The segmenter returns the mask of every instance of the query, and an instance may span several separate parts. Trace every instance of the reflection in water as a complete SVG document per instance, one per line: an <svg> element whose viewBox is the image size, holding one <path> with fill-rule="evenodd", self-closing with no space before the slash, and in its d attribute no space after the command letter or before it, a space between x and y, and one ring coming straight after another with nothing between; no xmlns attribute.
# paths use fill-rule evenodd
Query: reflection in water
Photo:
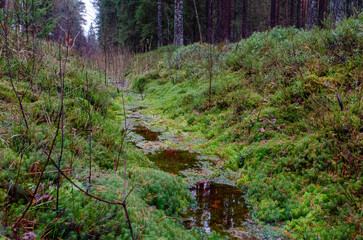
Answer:
<svg viewBox="0 0 363 240"><path fill-rule="evenodd" d="M142 125L136 125L134 131L136 133L140 135L146 139L148 141L158 141L158 136L162 135L161 134L160 132L156 132L152 131L144 126Z"/></svg>
<svg viewBox="0 0 363 240"><path fill-rule="evenodd" d="M248 209L244 201L242 191L234 187L229 185L206 181L207 182L198 182L190 188L191 193L196 201L195 206L189 207L183 215L184 221L184 225L189 229L195 226L203 228L205 232L209 233L215 231L224 235L228 234L230 238L245 239L256 239L249 237L237 229L242 229L248 215ZM201 160L198 153L193 153L186 151L172 149L168 149L148 155L148 158L158 167L163 171L175 174L181 174L184 170L199 172L203 169L203 163L209 160ZM143 137L148 141L159 141L160 132L154 132L142 125L136 125L132 131ZM237 236L227 230L236 229L239 235ZM137 121L139 117L131 118ZM133 108L134 112L138 108Z"/></svg>
<svg viewBox="0 0 363 240"><path fill-rule="evenodd" d="M201 227L207 232L209 233L213 230L218 232L222 232L231 228L241 226L248 214L248 210L243 198L243 192L230 185L220 184L212 182L203 182L195 184L190 190L196 201L196 206L189 208L187 212L184 216L186 218L185 223L186 227L190 228L194 226Z"/></svg>
<svg viewBox="0 0 363 240"><path fill-rule="evenodd" d="M154 154L148 155L148 158L157 166L162 170L170 173L177 174L187 169L200 170L200 166L198 157L198 153L192 153L188 151L176 150L172 149L168 149L163 151L159 151Z"/></svg>

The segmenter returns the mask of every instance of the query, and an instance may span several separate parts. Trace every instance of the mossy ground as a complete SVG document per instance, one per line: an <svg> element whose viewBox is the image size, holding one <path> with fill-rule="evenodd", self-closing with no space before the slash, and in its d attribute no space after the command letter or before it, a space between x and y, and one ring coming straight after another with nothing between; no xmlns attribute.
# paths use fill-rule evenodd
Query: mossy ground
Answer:
<svg viewBox="0 0 363 240"><path fill-rule="evenodd" d="M160 115L159 125L181 132L192 132L187 138L208 139L190 147L208 154L218 154L224 161L223 167L239 172L237 183L247 191L246 195L248 202L252 205L255 218L280 227L288 239L363 239L363 182L362 178L363 140L363 81L363 40L362 36L363 14L342 22L334 29L314 29L309 31L292 28L276 28L270 31L254 34L249 38L235 44L219 45L195 44L177 49L166 47L155 52L136 56L135 63L145 66L144 70L130 71L129 77L135 90L142 92L145 96L144 102L153 107L147 113ZM212 101L209 102L209 69L212 69ZM337 94L342 100L343 110L338 102Z"/></svg>
<svg viewBox="0 0 363 240"><path fill-rule="evenodd" d="M47 159L45 152L49 150L57 126L56 121L61 108L59 98L60 84L56 77L59 71L58 54L58 45L50 42L39 42L37 53L36 68L32 68L32 58L19 52L12 52L10 58L11 69L17 91L24 96L23 103L29 129L25 128L16 97L11 88L8 74L5 54L3 49L0 56L0 192L0 238L19 238L32 231L38 239L131 239L123 210L120 206L110 205L95 200L84 195L65 179L61 180L59 213L55 211L57 169L49 163L41 180L40 188L30 209L18 226L16 232L11 232L11 227L27 205L39 179L39 174ZM63 157L61 167L75 183L85 189L89 188L90 193L110 201L123 201L123 161L121 157L117 172L115 168L122 142L123 120L120 116L123 112L120 95L113 86L103 85L103 72L91 68L91 63L71 51L66 65L65 76L65 117ZM149 160L131 144L126 144L127 158L127 180L126 193L134 188L128 199L127 204L136 239L201 239L209 237L193 230L188 231L180 224L177 213L192 200L186 184L179 178L152 168ZM92 179L90 187L88 183L89 126L87 106L86 72L89 80L92 126ZM62 137L58 136L52 156L56 161L60 153ZM62 47L63 58L67 54Z"/></svg>

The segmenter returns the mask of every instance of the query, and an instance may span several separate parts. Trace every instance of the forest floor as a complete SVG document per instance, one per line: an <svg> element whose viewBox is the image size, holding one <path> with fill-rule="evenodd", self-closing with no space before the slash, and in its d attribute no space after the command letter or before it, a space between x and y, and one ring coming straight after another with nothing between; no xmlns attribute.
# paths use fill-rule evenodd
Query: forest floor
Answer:
<svg viewBox="0 0 363 240"><path fill-rule="evenodd" d="M113 86L104 82L104 72L93 68L93 63L55 43L39 41L37 50L32 46L24 46L26 51L1 52L0 65L0 238L25 239L34 236L38 239L132 239L124 211L119 204L128 192L126 204L136 239L223 239L219 233L237 237L241 234L259 238L279 238L280 232L286 239L363 239L363 70L363 14L343 21L335 28L314 29L310 31L293 28L275 28L269 31L254 34L238 43L223 45L213 45L198 43L180 48L166 47L145 54L135 55L127 73L127 79L134 90L142 94L141 100L135 95L125 95L128 124L125 129L122 95ZM13 89L19 94L24 111L20 110L19 101ZM60 159L61 178L55 162ZM232 208L224 208L222 203L235 204ZM227 209L236 209L236 217ZM126 143L123 135L129 128ZM64 124L60 124L60 117L64 115ZM255 234L256 228L263 236ZM14 85L9 83L12 76Z"/></svg>
<svg viewBox="0 0 363 240"><path fill-rule="evenodd" d="M136 56L128 76L133 88L143 94L144 102L153 107L141 111L159 118L149 123L150 128L156 130L162 128L180 136L185 147L206 155L217 156L219 164L210 175L214 177L224 176L245 190L246 201L251 207L252 219L268 223L281 230L285 238L300 239L361 239L363 235L363 186L362 182L363 136L363 103L362 84L363 44L362 39L363 13L357 17L345 20L335 28L315 29L310 31L291 28L276 28L270 31L255 33L249 38L235 44L223 45L195 44L179 48L167 47ZM170 140L170 146L179 146Z"/></svg>
<svg viewBox="0 0 363 240"><path fill-rule="evenodd" d="M186 230L178 213L192 202L192 196L185 181L179 176L158 170L145 154L130 143L124 141L124 130L122 97L113 86L104 84L102 72L94 69L91 63L79 56L77 52L70 51L67 62L62 62L66 67L62 84L54 73L59 73L59 55L66 56L66 49L54 43L40 41L36 58L29 58L16 54L10 55L10 71L14 77L14 87L21 96L28 128L19 109L19 104L9 81L7 58L0 58L0 203L0 239L26 239L30 237L40 239L132 239L128 224L125 220L125 214L120 204L111 204L107 202L120 203L127 192L127 206L135 239L181 239L220 239L219 235L215 233L208 235L196 229ZM61 114L61 92L64 85L64 120L63 131L56 131L61 127L59 121ZM59 194L57 190L58 172L53 161L61 157L60 168L66 178L61 176ZM127 150L125 154L127 165L125 170L123 149ZM52 154L48 156L50 149Z"/></svg>
<svg viewBox="0 0 363 240"><path fill-rule="evenodd" d="M206 154L202 154L199 150L199 145L208 141L202 136L194 136L192 132L185 132L174 119L170 119L156 111L148 101L143 101L139 95L131 92L127 97L127 106L128 112L127 116L128 128L129 130L127 140L134 143L140 151L142 151L160 170L183 177L188 184L190 190L196 202L180 213L183 218L183 224L189 229L193 227L198 227L201 231L209 233L215 231L232 239L272 239L277 233L274 229L258 224L252 220L249 214L249 208L245 202L243 195L243 191L236 187L236 181L239 177L238 173L228 170L221 169L222 161L216 155ZM185 124L180 121L179 124Z"/></svg>

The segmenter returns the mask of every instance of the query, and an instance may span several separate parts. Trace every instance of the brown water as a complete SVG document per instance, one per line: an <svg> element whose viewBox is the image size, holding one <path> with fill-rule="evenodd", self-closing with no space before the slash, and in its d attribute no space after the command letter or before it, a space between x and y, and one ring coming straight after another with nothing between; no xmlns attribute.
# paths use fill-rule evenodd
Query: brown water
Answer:
<svg viewBox="0 0 363 240"><path fill-rule="evenodd" d="M190 228L194 226L201 227L209 234L212 230L219 232L222 232L231 228L242 226L248 214L248 210L246 207L243 197L243 192L230 185L216 183L207 181L208 182L200 182L195 184L190 190L192 195L196 200L196 206L190 207L185 215L184 223L187 228Z"/></svg>
<svg viewBox="0 0 363 240"><path fill-rule="evenodd" d="M169 149L165 149L167 150L159 151L153 154L149 154L148 157L152 162L154 162L157 167L164 171L175 174L179 174L183 171L190 169L200 170L201 168L200 160L198 158L199 154L181 150Z"/></svg>
<svg viewBox="0 0 363 240"><path fill-rule="evenodd" d="M158 141L158 137L162 134L159 132L151 131L151 130L142 125L136 125L133 131L139 135L140 135L146 139L144 140L151 141Z"/></svg>
<svg viewBox="0 0 363 240"><path fill-rule="evenodd" d="M218 183L211 181L201 181L194 184L190 189L191 194L195 198L196 202L193 206L190 206L182 216L184 225L189 229L193 227L199 227L208 233L215 231L222 235L240 239L254 239L245 236L240 230L245 222L249 212L246 204L243 198L243 192L235 187L230 185ZM166 172L178 175L185 175L191 172L197 173L213 162L205 158L201 158L201 154L189 152L185 150L167 149L148 154L148 157L158 168ZM148 141L158 141L161 133L152 131L146 127L141 125L136 125L132 131L140 135ZM233 237L228 230L237 229L239 237Z"/></svg>

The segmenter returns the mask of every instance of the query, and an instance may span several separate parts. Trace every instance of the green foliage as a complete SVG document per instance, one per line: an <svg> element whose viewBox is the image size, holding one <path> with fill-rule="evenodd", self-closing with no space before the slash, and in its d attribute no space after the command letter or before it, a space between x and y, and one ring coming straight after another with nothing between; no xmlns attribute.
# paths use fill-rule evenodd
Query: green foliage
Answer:
<svg viewBox="0 0 363 240"><path fill-rule="evenodd" d="M122 135L124 131L122 113L121 96L113 89L104 85L99 72L87 67L79 67L88 64L77 57L77 53L71 51L67 62L64 85L65 89L64 104L65 114L63 159L60 166L76 184L94 195L110 201L123 201L124 176L114 169L123 167L122 151L120 156L121 146L125 146L127 160L126 193L131 192L127 201L128 210L136 239L181 239L206 239L195 230L187 231L177 218L177 213L188 204L191 198L186 184L169 174L149 168L150 163L146 156L132 145L124 142ZM0 57L0 69L4 74L0 74L0 101L5 104L0 104L0 182L0 203L5 207L0 209L0 236L14 237L11 227L24 210L39 179L39 174L48 159L44 151L49 151L57 126L57 122L60 111L60 103L59 99L60 85L54 73L59 72L58 45L40 41L39 46L44 50L44 56L37 59L37 69L32 69L36 77L32 79L24 69L32 63L32 58L19 59L16 54L10 56L12 73L16 71L14 82L16 89L23 98L23 104L30 127L26 130L21 117L16 96L12 90L6 71L6 60ZM35 200L19 226L16 237L22 238L30 222L37 238L57 239L131 239L130 232L121 206L105 204L87 196L62 177L60 187L59 212L54 211L55 207L57 170L51 163L47 165ZM88 73L92 128L92 182L88 185L89 122L87 95L86 73ZM58 159L61 146L61 136L57 137L51 159ZM157 73L144 75L150 81L160 77ZM65 49L61 47L61 54L65 56Z"/></svg>
<svg viewBox="0 0 363 240"><path fill-rule="evenodd" d="M177 184L183 180L179 177L174 177L167 173L161 171L155 170L147 170L137 171L136 175L134 173L135 181L144 186L140 192L144 200L150 205L156 206L159 209L165 210L166 214L170 216L176 216L177 213L185 207L187 206L191 199L190 193L185 185Z"/></svg>
<svg viewBox="0 0 363 240"><path fill-rule="evenodd" d="M207 143L197 144L194 148L212 154L219 154L222 159L226 159L223 166L239 172L240 176L237 182L246 189L246 198L253 208L252 214L257 219L280 226L287 238L298 239L340 239L361 238L363 233L362 218L362 143L362 52L362 39L363 13L342 22L334 29L314 29L309 31L292 28L275 28L267 32L254 33L251 37L235 44L209 47L203 44L195 44L174 50L172 53L152 53L165 57L160 62L145 71L159 72L159 79L144 81L143 90L148 98L144 101L150 102L157 108L156 112L167 118L173 118L178 128L211 139ZM208 103L210 62L207 56L213 56L212 97L212 104ZM341 111L337 98L337 91L343 103L343 111Z"/></svg>

